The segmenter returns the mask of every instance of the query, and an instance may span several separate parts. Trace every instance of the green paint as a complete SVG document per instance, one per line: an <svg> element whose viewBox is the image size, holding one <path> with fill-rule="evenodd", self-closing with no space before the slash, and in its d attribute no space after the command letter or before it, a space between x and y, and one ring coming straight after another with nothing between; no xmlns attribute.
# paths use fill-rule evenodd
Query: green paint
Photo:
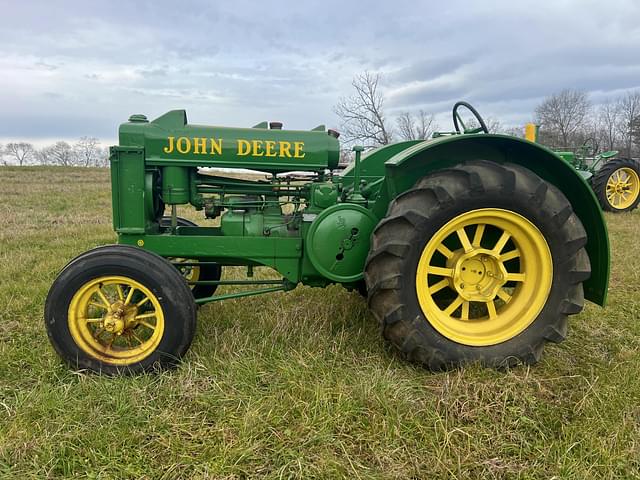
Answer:
<svg viewBox="0 0 640 480"><path fill-rule="evenodd" d="M591 190L572 165L553 152L527 141L508 136L479 134L443 135L429 141L410 141L386 146L361 155L361 149L356 149L357 161L340 175L325 175L325 169L332 170L337 166L339 147L338 140L321 126L309 131L274 130L265 122L250 128L213 127L187 124L185 111L174 110L151 122L141 115L132 116L120 129L120 146L111 149L114 227L121 243L140 246L165 257L190 258L227 265L271 267L282 275L284 283L278 282L273 287L201 299L199 303L288 289L298 283L317 286L340 282L352 288L362 277L371 234L376 225L386 214L390 201L413 186L418 179L434 171L475 159L515 163L528 168L563 191L587 230L589 241L587 249L591 260L593 275L585 284L585 297L599 304L605 303L609 269L609 248L606 228L600 208ZM160 228L158 220L164 213L165 205L190 204L220 226ZM257 180L237 179L198 171L199 167L249 168L272 174ZM315 177L279 177L274 174L288 171L315 172ZM271 282L251 282L246 285L267 285Z"/></svg>

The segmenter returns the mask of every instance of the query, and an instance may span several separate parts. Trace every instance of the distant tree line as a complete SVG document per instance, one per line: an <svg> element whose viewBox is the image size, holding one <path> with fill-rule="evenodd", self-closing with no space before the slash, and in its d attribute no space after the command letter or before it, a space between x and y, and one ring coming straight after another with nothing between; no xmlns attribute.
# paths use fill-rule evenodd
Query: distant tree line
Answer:
<svg viewBox="0 0 640 480"><path fill-rule="evenodd" d="M619 150L621 156L632 157L640 156L640 90L626 92L618 97L608 99L595 107L585 91L566 89L547 97L535 108L532 118L540 127L539 142L548 146L561 149L575 148L589 139L595 139L602 150ZM394 117L388 116L385 107L385 99L380 87L381 76L367 71L353 78L352 84L354 91L352 95L341 98L333 109L341 120L341 130L346 147L356 143L369 147L374 147L400 140L420 140L430 138L437 127L433 115L422 110L401 112ZM489 115L484 119L491 133L500 133L523 137L523 126L506 127ZM348 162L351 157L347 147L342 155L342 163ZM477 127L476 121L467 122L467 127Z"/></svg>
<svg viewBox="0 0 640 480"><path fill-rule="evenodd" d="M26 142L10 142L5 145L0 145L0 159L2 164L23 166L30 165L47 165L93 167L108 167L108 148L103 148L97 138L89 137L82 137L76 142L71 144L65 141L59 141L51 145L38 149L33 144Z"/></svg>
<svg viewBox="0 0 640 480"><path fill-rule="evenodd" d="M631 90L595 106L591 102L588 93L579 90L565 89L546 98L535 108L534 121L540 125L540 140L543 144L559 148L574 148L589 139L595 139L602 150L618 150L621 157L640 157L640 90Z"/></svg>

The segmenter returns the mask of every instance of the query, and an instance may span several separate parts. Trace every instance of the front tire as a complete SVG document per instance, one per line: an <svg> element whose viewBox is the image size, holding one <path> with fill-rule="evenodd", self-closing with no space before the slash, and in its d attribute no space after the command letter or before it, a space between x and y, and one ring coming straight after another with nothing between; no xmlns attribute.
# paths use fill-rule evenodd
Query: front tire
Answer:
<svg viewBox="0 0 640 480"><path fill-rule="evenodd" d="M386 218L379 223L372 236L372 246L365 270L370 308L381 324L383 335L408 358L435 370L476 362L495 367L538 362L546 341L559 342L565 339L568 315L580 312L584 303L582 282L590 276L590 261L584 248L588 237L563 193L528 170L517 165L475 161L434 173L418 181L414 188L398 196L391 204Z"/></svg>
<svg viewBox="0 0 640 480"><path fill-rule="evenodd" d="M591 185L603 209L610 212L619 213L631 211L638 207L640 200L640 162L630 159L614 159L604 164L602 168L596 172L591 181Z"/></svg>
<svg viewBox="0 0 640 480"><path fill-rule="evenodd" d="M135 373L174 366L189 348L196 327L196 307L191 293L180 273L166 260L150 252L124 245L113 245L93 249L77 257L65 267L54 282L48 294L45 306L45 324L49 338L58 354L72 367L110 374L126 372Z"/></svg>

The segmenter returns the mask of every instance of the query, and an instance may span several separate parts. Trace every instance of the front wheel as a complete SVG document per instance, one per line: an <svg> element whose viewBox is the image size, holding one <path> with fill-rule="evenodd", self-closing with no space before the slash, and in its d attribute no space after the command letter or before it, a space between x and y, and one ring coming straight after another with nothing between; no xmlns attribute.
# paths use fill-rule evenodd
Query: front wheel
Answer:
<svg viewBox="0 0 640 480"><path fill-rule="evenodd" d="M187 350L195 332L196 310L192 295L180 273L166 260L152 253L134 247L113 245L93 249L79 256L67 265L54 282L48 294L45 306L45 324L50 339L56 351L72 367L110 374L145 371L174 366Z"/></svg>
<svg viewBox="0 0 640 480"><path fill-rule="evenodd" d="M591 185L603 209L603 210L618 213L630 211L636 208L640 202L640 163L631 159L614 159L604 164L601 169L596 172L591 181Z"/></svg>
<svg viewBox="0 0 640 480"><path fill-rule="evenodd" d="M371 309L380 322L384 336L409 358L436 370L472 362L499 367L522 363L536 363L546 341L559 342L565 338L568 315L578 313L584 305L582 283L590 275L590 264L585 248L587 234L561 191L518 165L474 161L429 175L393 201L386 216L375 229L365 271Z"/></svg>

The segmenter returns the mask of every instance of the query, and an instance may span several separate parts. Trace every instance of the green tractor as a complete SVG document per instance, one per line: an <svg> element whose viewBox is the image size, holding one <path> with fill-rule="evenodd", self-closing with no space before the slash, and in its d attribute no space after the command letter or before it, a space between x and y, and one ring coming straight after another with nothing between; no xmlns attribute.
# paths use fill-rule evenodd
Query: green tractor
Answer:
<svg viewBox="0 0 640 480"><path fill-rule="evenodd" d="M590 184L604 210L615 213L627 212L636 209L640 201L640 162L632 159L616 158L619 152L614 150L599 153L598 142L593 138L589 138L580 146L572 150L555 150L555 153L574 166L578 171ZM529 123L526 127L526 137L533 141L537 141L537 126Z"/></svg>
<svg viewBox="0 0 640 480"><path fill-rule="evenodd" d="M406 141L363 152L356 146L354 163L338 172L339 134L321 125L309 131L283 130L281 122L260 123L249 129L188 124L185 110L173 110L150 122L144 115L134 115L119 128L119 145L110 148L113 223L119 243L86 251L66 265L52 285L45 306L45 324L54 349L71 367L113 374L146 371L175 365L187 351L195 331L197 306L216 301L292 289L299 284L321 287L336 283L365 294L371 311L380 324L382 335L408 359L435 370L476 362L493 367L536 363L546 342L558 343L566 337L568 316L581 312L585 299L605 305L610 263L607 229L597 199L584 179L563 157L524 139L489 133L480 115L468 103L458 102L453 109L454 130L427 141ZM244 168L268 173L254 180L212 172L207 167L227 169ZM204 214L201 226L177 217L179 206L190 205ZM460 106L470 109L481 127L468 130L459 113ZM255 267L268 267L282 278L262 280L253 276ZM222 276L228 266L244 267L246 279Z"/></svg>

